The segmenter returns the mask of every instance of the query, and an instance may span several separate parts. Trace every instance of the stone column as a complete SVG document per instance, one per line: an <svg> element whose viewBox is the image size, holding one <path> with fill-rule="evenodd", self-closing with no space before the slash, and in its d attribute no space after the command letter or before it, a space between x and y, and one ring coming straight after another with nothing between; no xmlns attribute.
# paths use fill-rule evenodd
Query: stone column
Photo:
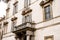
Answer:
<svg viewBox="0 0 60 40"><path fill-rule="evenodd" d="M27 35L27 40L30 40L30 35Z"/></svg>
<svg viewBox="0 0 60 40"><path fill-rule="evenodd" d="M33 32L28 30L27 29L26 34L27 40L31 40L31 35L33 35Z"/></svg>

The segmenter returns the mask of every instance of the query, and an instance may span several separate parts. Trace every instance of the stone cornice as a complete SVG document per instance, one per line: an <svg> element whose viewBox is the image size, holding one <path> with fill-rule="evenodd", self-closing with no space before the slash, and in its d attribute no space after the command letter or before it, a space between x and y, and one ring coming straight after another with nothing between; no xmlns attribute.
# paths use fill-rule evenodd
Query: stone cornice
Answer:
<svg viewBox="0 0 60 40"><path fill-rule="evenodd" d="M40 4L40 6L44 6L44 5L53 1L54 0L47 0L49 1L44 2L46 1L41 1Z"/></svg>
<svg viewBox="0 0 60 40"><path fill-rule="evenodd" d="M32 9L28 8L30 9L24 10L22 11L22 15L24 15L28 13L32 12Z"/></svg>
<svg viewBox="0 0 60 40"><path fill-rule="evenodd" d="M10 20L13 21L17 19L17 17L14 17Z"/></svg>
<svg viewBox="0 0 60 40"><path fill-rule="evenodd" d="M4 21L4 25L8 24L7 20L5 23Z"/></svg>

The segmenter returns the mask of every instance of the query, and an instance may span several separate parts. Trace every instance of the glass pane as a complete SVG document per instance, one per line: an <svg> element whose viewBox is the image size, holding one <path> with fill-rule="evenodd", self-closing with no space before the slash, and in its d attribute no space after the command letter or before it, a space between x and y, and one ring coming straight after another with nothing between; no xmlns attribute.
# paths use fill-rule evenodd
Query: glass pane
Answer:
<svg viewBox="0 0 60 40"><path fill-rule="evenodd" d="M45 7L45 18L46 20L51 18L49 17L51 16L50 13L50 6L46 6L48 7Z"/></svg>
<svg viewBox="0 0 60 40"><path fill-rule="evenodd" d="M50 6L46 6L48 7L45 7L45 11L46 13L50 12Z"/></svg>
<svg viewBox="0 0 60 40"><path fill-rule="evenodd" d="M50 14L46 14L46 17L44 18L49 19L50 18Z"/></svg>

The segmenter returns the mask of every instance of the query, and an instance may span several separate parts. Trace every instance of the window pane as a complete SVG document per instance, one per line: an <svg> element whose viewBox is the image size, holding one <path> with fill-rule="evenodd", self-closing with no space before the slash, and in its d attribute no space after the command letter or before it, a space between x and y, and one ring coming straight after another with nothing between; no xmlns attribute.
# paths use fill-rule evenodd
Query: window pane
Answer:
<svg viewBox="0 0 60 40"><path fill-rule="evenodd" d="M50 19L50 14L45 14L45 18L47 19Z"/></svg>
<svg viewBox="0 0 60 40"><path fill-rule="evenodd" d="M50 15L51 17L50 12L50 6L46 6L44 10L45 10L45 18L46 20L50 19Z"/></svg>
<svg viewBox="0 0 60 40"><path fill-rule="evenodd" d="M45 13L50 13L50 6L46 6L48 7L45 7Z"/></svg>
<svg viewBox="0 0 60 40"><path fill-rule="evenodd" d="M24 7L26 8L31 4L31 0L24 0Z"/></svg>

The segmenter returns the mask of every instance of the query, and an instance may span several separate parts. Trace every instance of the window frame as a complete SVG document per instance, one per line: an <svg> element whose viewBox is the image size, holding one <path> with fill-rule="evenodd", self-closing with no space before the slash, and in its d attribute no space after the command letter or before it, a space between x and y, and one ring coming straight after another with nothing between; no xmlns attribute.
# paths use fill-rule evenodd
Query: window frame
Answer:
<svg viewBox="0 0 60 40"><path fill-rule="evenodd" d="M9 16L10 9L9 6L6 10L6 18L10 17Z"/></svg>
<svg viewBox="0 0 60 40"><path fill-rule="evenodd" d="M8 26L8 24L4 25L2 26L4 26L3 29L3 34L5 35L8 31L7 32Z"/></svg>
<svg viewBox="0 0 60 40"><path fill-rule="evenodd" d="M45 16L45 20L49 20L51 17L51 11L50 13L51 9L50 11L50 5L49 5L45 7L44 8ZM49 18L47 18L47 14L49 14L49 17L48 15ZM45 11L49 10L49 12L47 12ZM46 8L49 7L49 9Z"/></svg>
<svg viewBox="0 0 60 40"><path fill-rule="evenodd" d="M17 20L13 20L15 21L12 21L12 26L15 27L17 23Z"/></svg>
<svg viewBox="0 0 60 40"><path fill-rule="evenodd" d="M32 22L32 14L27 14L23 16L22 21L23 23L28 22Z"/></svg>
<svg viewBox="0 0 60 40"><path fill-rule="evenodd" d="M43 6L42 5L43 11L43 21L47 21L52 19L53 17L52 7L52 3L50 3L52 2L48 3ZM50 4L50 14L51 16L49 17L52 17L47 20L45 18L45 7L49 6Z"/></svg>
<svg viewBox="0 0 60 40"><path fill-rule="evenodd" d="M31 0L24 0L24 8L28 8L29 6L30 4L31 6Z"/></svg>

